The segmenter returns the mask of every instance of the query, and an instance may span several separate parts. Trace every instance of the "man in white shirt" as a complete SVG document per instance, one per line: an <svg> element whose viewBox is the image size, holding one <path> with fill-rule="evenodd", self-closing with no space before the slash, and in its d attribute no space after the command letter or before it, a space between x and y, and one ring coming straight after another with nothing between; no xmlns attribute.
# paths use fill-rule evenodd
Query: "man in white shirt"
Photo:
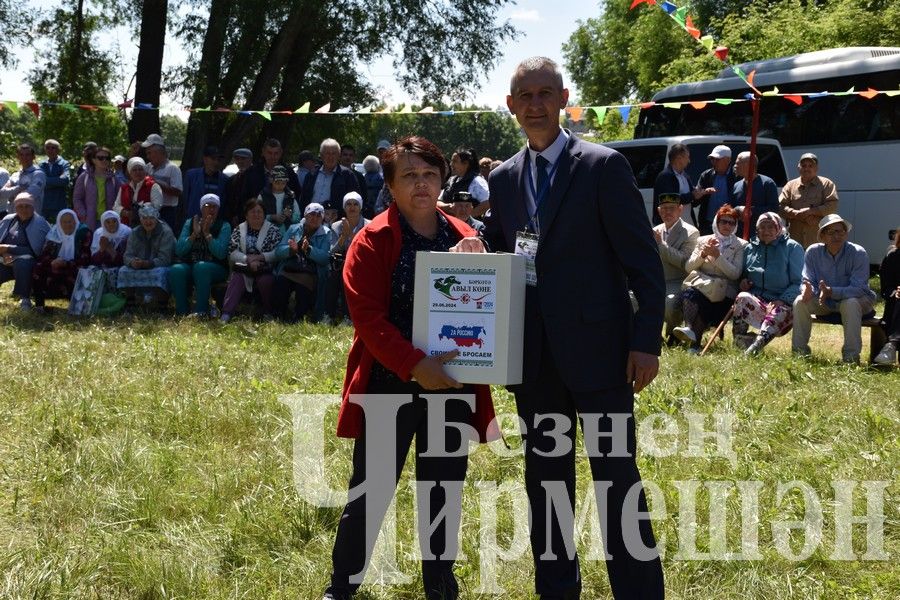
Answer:
<svg viewBox="0 0 900 600"><path fill-rule="evenodd" d="M182 174L179 168L169 161L163 137L158 134L151 134L141 145L146 151L148 162L148 173L160 187L163 193L163 205L160 211L160 217L175 231L180 231L181 209L181 198L183 190Z"/></svg>

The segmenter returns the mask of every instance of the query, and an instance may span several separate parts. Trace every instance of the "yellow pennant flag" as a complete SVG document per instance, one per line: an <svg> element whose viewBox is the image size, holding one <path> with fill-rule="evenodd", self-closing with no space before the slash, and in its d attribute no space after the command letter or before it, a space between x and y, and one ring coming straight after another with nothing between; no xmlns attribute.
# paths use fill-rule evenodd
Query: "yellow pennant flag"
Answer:
<svg viewBox="0 0 900 600"><path fill-rule="evenodd" d="M307 102L304 104L296 110L294 112L295 114L302 113L309 113L310 109L310 102Z"/></svg>

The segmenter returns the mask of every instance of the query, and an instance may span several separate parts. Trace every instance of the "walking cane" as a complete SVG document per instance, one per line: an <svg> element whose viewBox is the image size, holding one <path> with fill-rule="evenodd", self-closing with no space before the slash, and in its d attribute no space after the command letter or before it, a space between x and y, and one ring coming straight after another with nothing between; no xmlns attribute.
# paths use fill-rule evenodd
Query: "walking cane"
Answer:
<svg viewBox="0 0 900 600"><path fill-rule="evenodd" d="M719 334L722 330L729 319L733 316L735 309L736 301L726 314L707 343L703 349L698 356L703 356L712 345L717 338Z"/></svg>

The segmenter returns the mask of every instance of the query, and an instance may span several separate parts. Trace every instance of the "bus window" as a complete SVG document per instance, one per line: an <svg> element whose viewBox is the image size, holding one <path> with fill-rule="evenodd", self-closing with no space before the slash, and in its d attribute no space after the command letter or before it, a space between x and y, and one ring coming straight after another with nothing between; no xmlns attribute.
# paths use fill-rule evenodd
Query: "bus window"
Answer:
<svg viewBox="0 0 900 600"><path fill-rule="evenodd" d="M665 145L653 145L648 146L620 147L616 149L623 154L630 164L639 188L653 188L657 176L663 169L666 162L666 155L667 149Z"/></svg>

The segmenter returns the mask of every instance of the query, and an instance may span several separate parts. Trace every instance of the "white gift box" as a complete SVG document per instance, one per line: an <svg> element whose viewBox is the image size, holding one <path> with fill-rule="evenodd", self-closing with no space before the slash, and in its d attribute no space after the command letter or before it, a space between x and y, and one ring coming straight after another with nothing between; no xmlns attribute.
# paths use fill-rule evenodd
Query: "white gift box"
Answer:
<svg viewBox="0 0 900 600"><path fill-rule="evenodd" d="M445 364L445 371L460 383L509 385L521 383L525 293L525 260L523 256L511 254L417 252L416 260L413 333L412 344L431 356L454 350L460 353L457 358Z"/></svg>

